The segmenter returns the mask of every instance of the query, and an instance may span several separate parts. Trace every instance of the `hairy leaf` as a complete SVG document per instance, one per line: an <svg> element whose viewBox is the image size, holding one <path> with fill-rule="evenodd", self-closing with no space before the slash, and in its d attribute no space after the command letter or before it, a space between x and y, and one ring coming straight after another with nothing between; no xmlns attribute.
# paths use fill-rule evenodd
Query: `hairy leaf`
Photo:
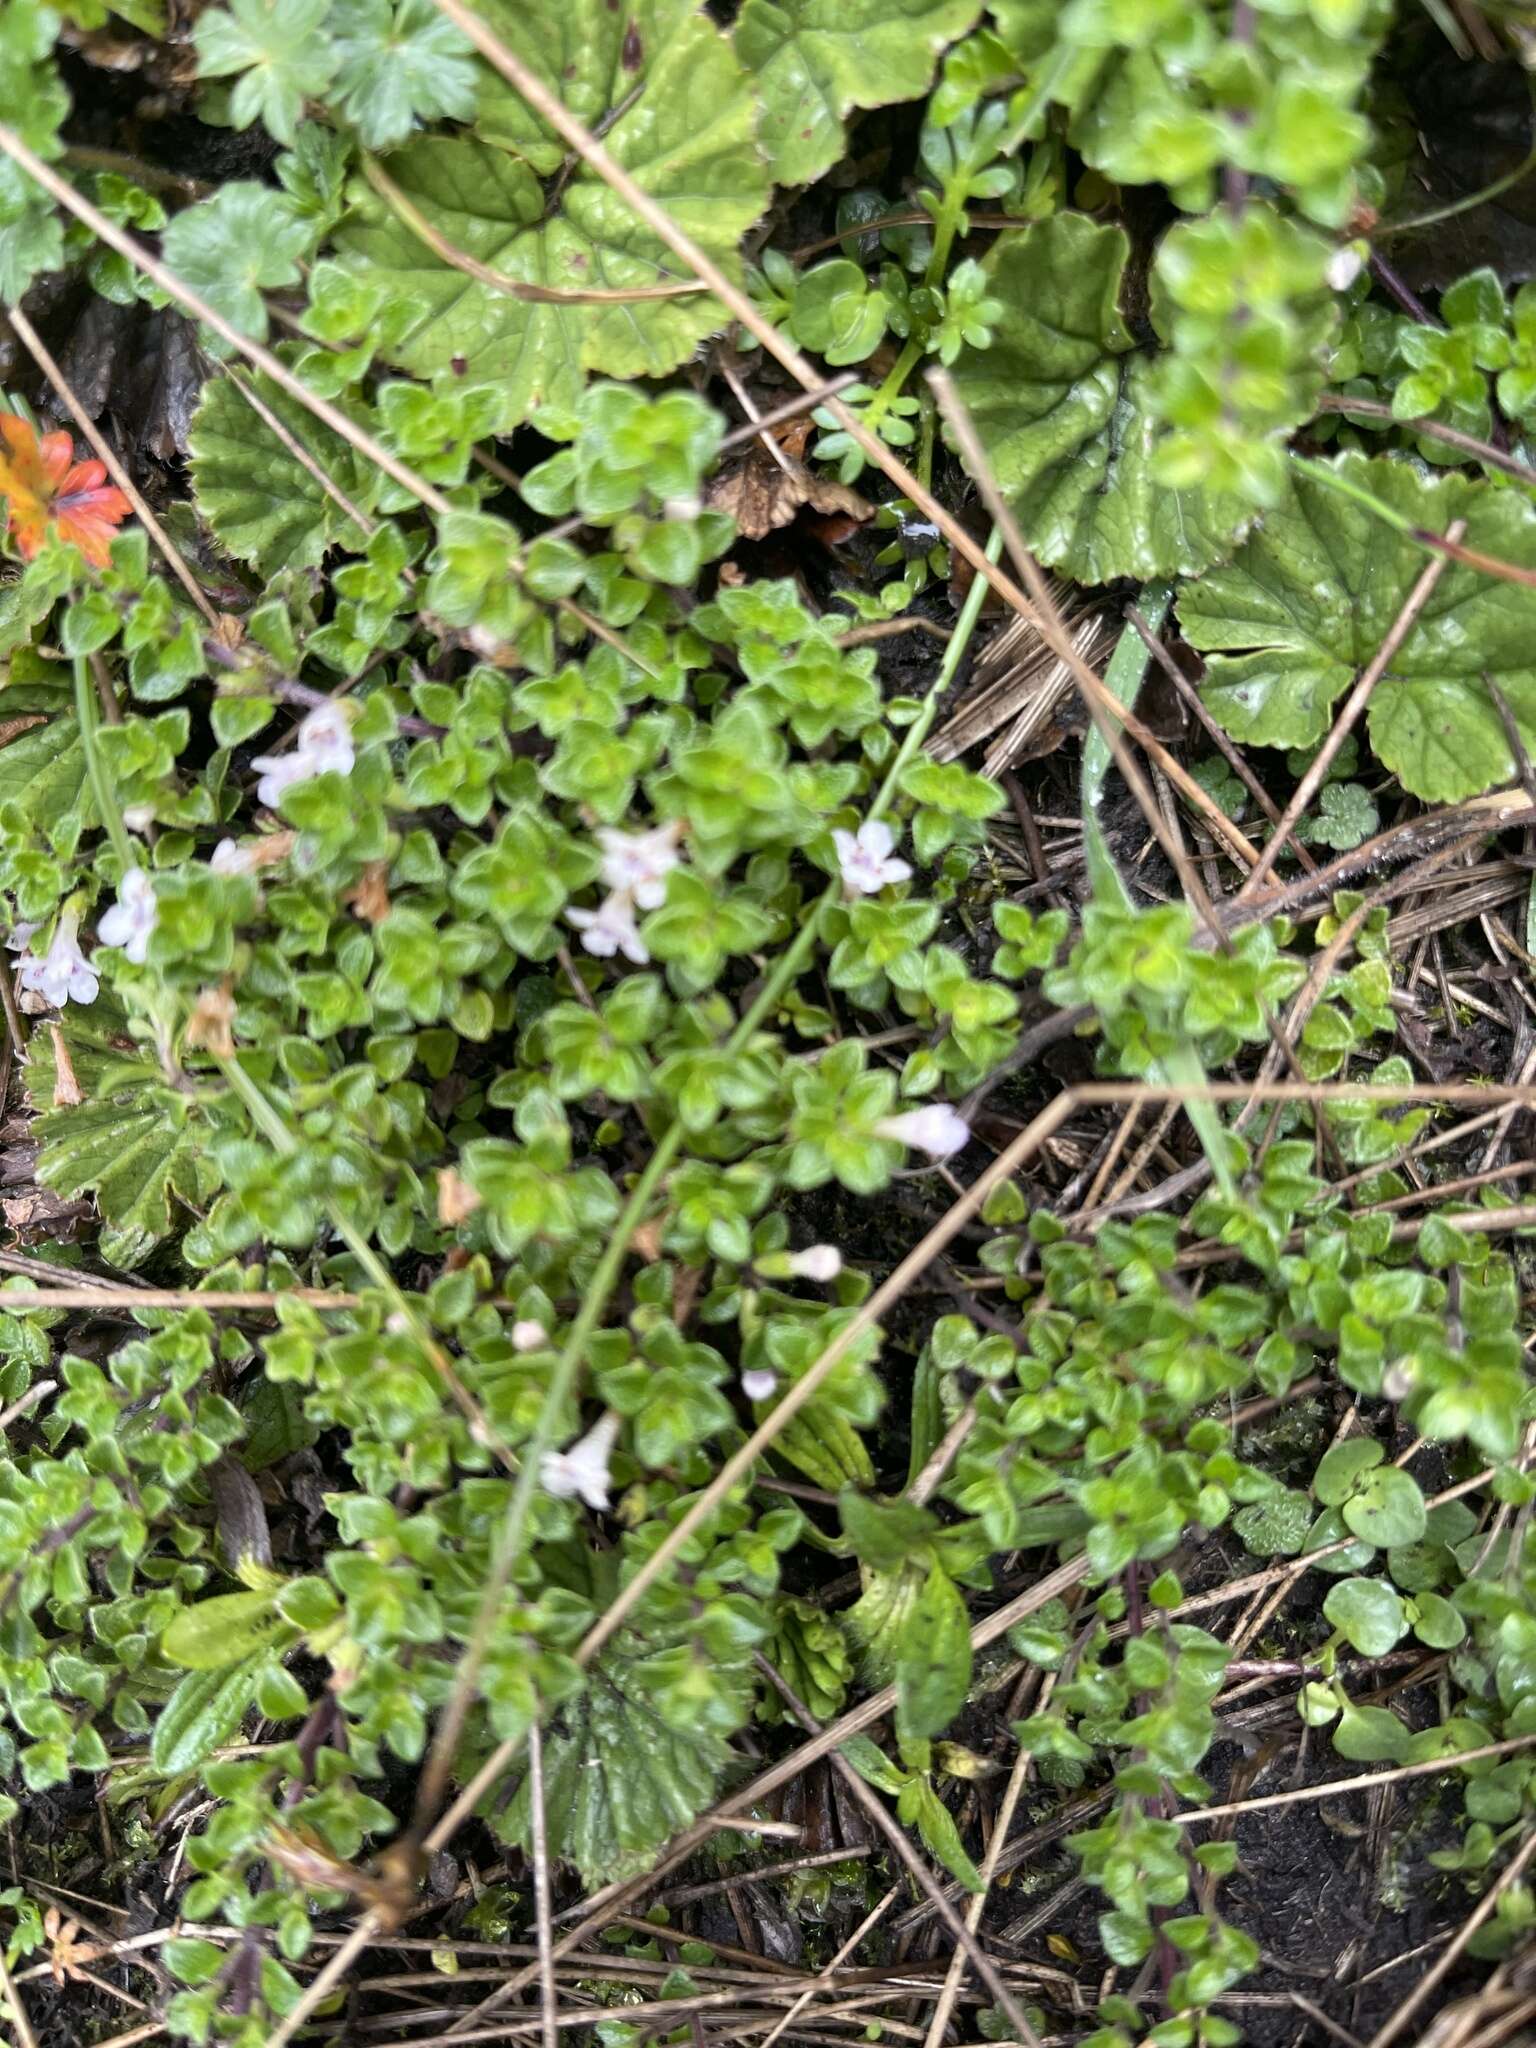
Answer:
<svg viewBox="0 0 1536 2048"><path fill-rule="evenodd" d="M1135 349L1118 306L1130 243L1123 231L1068 212L1000 238L989 263L989 289L1009 310L992 347L963 350L953 372L999 482L1039 559L1083 583L1195 573L1223 556L1251 514L1239 498L1198 488L1174 490L1156 479L1153 464L1157 425L1151 403L1152 360Z"/></svg>
<svg viewBox="0 0 1536 2048"><path fill-rule="evenodd" d="M85 782L85 764L74 714L62 710L44 725L36 726L0 747L0 804L12 803L45 834L58 853L72 854L83 830L95 822L95 806Z"/></svg>
<svg viewBox="0 0 1536 2048"><path fill-rule="evenodd" d="M850 111L910 99L925 91L943 46L970 28L980 11L975 0L746 0L734 30L737 52L755 76L763 107L759 134L776 182L792 186L816 179L834 163L842 150L842 121Z"/></svg>
<svg viewBox="0 0 1536 2048"><path fill-rule="evenodd" d="M206 385L190 434L192 473L200 510L227 552L267 573L316 566L330 546L340 543L360 553L366 540L333 497L280 441L228 378L214 378ZM368 510L377 497L377 476L345 442L269 381L258 376L252 382L262 402L356 506Z"/></svg>
<svg viewBox="0 0 1536 2048"><path fill-rule="evenodd" d="M230 115L235 128L244 129L259 119L276 140L292 144L307 97L323 93L336 67L336 55L324 31L328 0L230 0L229 9L210 9L198 19L194 34L200 76L218 77L241 74L230 97Z"/></svg>
<svg viewBox="0 0 1536 2048"><path fill-rule="evenodd" d="M299 259L311 242L312 230L289 197L252 181L239 180L222 185L213 196L175 215L165 229L161 245L165 262L178 278L242 333L264 339L269 325L263 291L300 281ZM204 330L204 344L217 353L227 353L227 345Z"/></svg>
<svg viewBox="0 0 1536 2048"><path fill-rule="evenodd" d="M646 1868L660 1847L714 1801L731 1754L727 1737L749 1713L750 1668L714 1652L706 1661L687 1640L622 1631L591 1668L585 1690L562 1709L544 1740L544 1785L550 1854L575 1865L589 1886L633 1875ZM497 1828L525 1846L531 1842L530 1789L525 1780Z"/></svg>
<svg viewBox="0 0 1536 2048"><path fill-rule="evenodd" d="M151 1744L151 1761L155 1768L170 1777L195 1769L236 1732L255 1695L263 1660L258 1655L230 1669L189 1671L166 1702L156 1722Z"/></svg>
<svg viewBox="0 0 1536 2048"><path fill-rule="evenodd" d="M1287 495L1231 562L1184 589L1178 601L1184 635L1209 655L1203 694L1216 719L1240 742L1275 746L1311 746L1327 731L1334 703L1375 654L1429 558L1419 547L1358 502L1307 476L1293 475ZM1482 678L1489 675L1508 703L1528 751L1536 752L1536 592L1454 564L1442 576L1371 698L1367 725L1374 752L1413 795L1439 802L1466 798L1512 777L1515 767L1503 722ZM1467 522L1466 547L1536 569L1536 510L1518 493L1454 475L1427 476L1406 462L1347 454L1329 465L1344 484L1369 492L1415 524L1441 534L1459 517Z"/></svg>
<svg viewBox="0 0 1536 2048"><path fill-rule="evenodd" d="M475 108L476 76L472 47L458 29L427 0L335 0L330 18L340 64L337 86L341 110L354 122L366 147L377 149L400 142L420 123L438 118L470 119Z"/></svg>
<svg viewBox="0 0 1536 2048"><path fill-rule="evenodd" d="M607 150L729 274L739 274L738 241L767 204L768 182L755 143L755 100L730 45L690 0L644 0L620 12L600 0L520 2L487 10L491 23L512 34L520 54L589 125L603 127ZM394 297L417 310L391 356L418 376L452 369L500 390L505 427L544 404L571 405L589 370L625 377L662 375L675 368L725 317L716 302L695 290L654 298L538 303L517 298L442 259L381 199L369 193L337 240L349 266L387 281ZM580 166L548 194L541 180L565 155L508 89L490 87L482 103L478 140L424 139L391 156L388 175L445 244L516 282L568 292L645 290L692 284L675 260L603 181Z"/></svg>
<svg viewBox="0 0 1536 2048"><path fill-rule="evenodd" d="M205 1134L187 1096L168 1086L152 1058L141 1057L128 1039L123 1018L103 994L86 1013L71 1009L62 1028L75 1079L85 1099L70 1107L52 1108L57 1077L51 1032L34 1033L26 1069L28 1093L38 1114L34 1128L40 1147L36 1171L38 1181L66 1198L94 1192L102 1217L99 1251L113 1266L136 1267L171 1230L175 1213L172 1196L179 1191L200 1207L217 1187L217 1177L206 1150Z"/></svg>

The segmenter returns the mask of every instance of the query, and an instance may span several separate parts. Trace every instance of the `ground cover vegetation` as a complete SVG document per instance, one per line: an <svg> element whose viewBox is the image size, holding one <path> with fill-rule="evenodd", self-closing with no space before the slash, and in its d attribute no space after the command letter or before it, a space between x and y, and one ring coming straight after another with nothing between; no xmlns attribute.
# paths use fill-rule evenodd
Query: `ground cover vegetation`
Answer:
<svg viewBox="0 0 1536 2048"><path fill-rule="evenodd" d="M855 2042L1493 2044L1531 2024L1536 1676L1529 1105L1536 1078L1536 243L1528 11L1456 0L603 0L0 0L0 915L6 927L0 1284L0 1998L16 2048L139 2041Z"/></svg>

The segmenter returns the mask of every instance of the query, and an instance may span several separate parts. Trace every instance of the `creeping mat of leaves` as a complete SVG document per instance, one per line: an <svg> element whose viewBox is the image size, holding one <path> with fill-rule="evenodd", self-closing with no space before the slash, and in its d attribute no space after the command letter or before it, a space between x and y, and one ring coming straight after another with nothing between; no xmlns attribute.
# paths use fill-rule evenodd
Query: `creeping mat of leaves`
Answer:
<svg viewBox="0 0 1536 2048"><path fill-rule="evenodd" d="M0 2035L39 2045L158 2031L201 2047L592 2031L604 2048L870 2037L1168 2048L1423 2037L1494 2048L1529 2002L1536 1763L1536 1438L1527 965L1536 948L1536 303L1519 226L1524 171L1466 119L1442 164L1443 95L1529 103L1514 9L1296 0L214 0L176 15L151 0L0 0L0 1424L0 1821L25 1848L0 1895ZM988 562L1030 587L1027 617L988 598ZM132 490L77 442L92 420Z"/></svg>

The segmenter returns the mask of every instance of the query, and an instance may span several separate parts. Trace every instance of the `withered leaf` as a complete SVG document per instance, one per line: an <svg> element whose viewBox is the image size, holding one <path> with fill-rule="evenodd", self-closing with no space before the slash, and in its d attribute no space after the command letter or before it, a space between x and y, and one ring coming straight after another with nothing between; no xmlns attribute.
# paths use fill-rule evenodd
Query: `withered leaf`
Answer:
<svg viewBox="0 0 1536 2048"><path fill-rule="evenodd" d="M789 524L803 506L822 514L844 514L862 523L873 517L873 507L854 490L834 479L821 477L790 455L778 460L758 441L749 442L736 466L712 480L705 495L710 508L731 514L743 538L755 540Z"/></svg>

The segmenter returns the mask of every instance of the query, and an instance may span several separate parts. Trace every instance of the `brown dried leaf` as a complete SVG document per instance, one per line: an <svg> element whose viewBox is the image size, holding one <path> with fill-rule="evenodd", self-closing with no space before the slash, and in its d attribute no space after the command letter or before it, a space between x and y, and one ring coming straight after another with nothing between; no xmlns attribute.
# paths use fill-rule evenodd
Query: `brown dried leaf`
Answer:
<svg viewBox="0 0 1536 2048"><path fill-rule="evenodd" d="M387 861L376 861L366 865L358 883L348 894L346 900L356 916L373 925L379 925L389 914L390 902L386 879L389 865Z"/></svg>
<svg viewBox="0 0 1536 2048"><path fill-rule="evenodd" d="M873 507L855 491L836 480L819 476L788 454L780 463L758 440L748 444L735 467L712 480L705 493L710 508L731 514L743 538L757 539L790 523L802 506L822 514L842 514L862 524L873 516Z"/></svg>
<svg viewBox="0 0 1536 2048"><path fill-rule="evenodd" d="M224 1058L234 1058L235 1048L231 1030L237 1009L227 982L216 988L205 988L199 993L187 1026L186 1037L189 1046L205 1048Z"/></svg>
<svg viewBox="0 0 1536 2048"><path fill-rule="evenodd" d="M50 1944L49 1965L56 1985L62 1986L68 1981L84 1981L84 1965L98 1958L101 1949L93 1943L79 1941L80 1923L72 1918L64 1918L56 1907L50 1906L43 1915L43 1927Z"/></svg>
<svg viewBox="0 0 1536 2048"><path fill-rule="evenodd" d="M49 1027L55 1062L55 1082L52 1098L52 1108L57 1109L79 1106L85 1099L74 1071L71 1057L60 1026L52 1022Z"/></svg>
<svg viewBox="0 0 1536 2048"><path fill-rule="evenodd" d="M456 1227L481 1207L481 1197L451 1166L439 1170L437 1177L437 1213L439 1222L445 1227Z"/></svg>

